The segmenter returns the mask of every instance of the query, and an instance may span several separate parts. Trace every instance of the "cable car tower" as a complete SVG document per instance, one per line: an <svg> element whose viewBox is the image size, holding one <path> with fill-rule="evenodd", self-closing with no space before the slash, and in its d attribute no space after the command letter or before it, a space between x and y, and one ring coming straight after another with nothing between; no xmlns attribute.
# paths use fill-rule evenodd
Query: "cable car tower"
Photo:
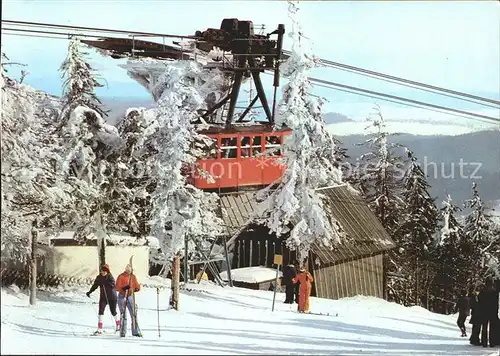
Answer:
<svg viewBox="0 0 500 356"><path fill-rule="evenodd" d="M205 68L218 68L230 79L231 83L228 94L217 102L212 102L206 111L201 114L199 123L205 121L210 127L199 132L213 138L217 143L217 153L198 161L198 165L216 180L210 183L208 179L191 174L189 182L201 189L219 191L233 191L245 188L261 188L279 180L285 168L274 162L281 156L283 136L291 132L288 128L273 132L275 115L277 90L279 86L279 68L284 56L282 48L285 29L283 24L279 24L277 29L267 34L255 34L253 22L231 18L223 19L219 29L211 27L204 31L196 31L195 36L190 36L194 43L193 51L187 51L183 48L146 41L131 39L105 38L97 41L83 40L88 45L106 50L113 58L132 57L146 57L158 59L194 60L201 56L208 57L211 51L217 51L220 55ZM235 114L242 84L251 79L257 93L239 115ZM260 76L264 71L273 75L273 98L271 106ZM250 121L244 119L259 100L265 116L264 121Z"/></svg>

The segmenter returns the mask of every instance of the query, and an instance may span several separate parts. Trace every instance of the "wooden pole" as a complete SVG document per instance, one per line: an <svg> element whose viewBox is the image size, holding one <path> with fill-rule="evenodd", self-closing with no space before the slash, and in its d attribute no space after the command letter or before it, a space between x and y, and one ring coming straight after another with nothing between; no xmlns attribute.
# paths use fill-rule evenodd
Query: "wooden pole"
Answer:
<svg viewBox="0 0 500 356"><path fill-rule="evenodd" d="M160 322L159 305L159 288L157 287L157 318L158 334L159 339L161 337L160 332Z"/></svg>
<svg viewBox="0 0 500 356"><path fill-rule="evenodd" d="M279 274L280 265L284 262L283 261L282 255L279 255L275 254L274 257L274 262L277 266L276 273L274 290L272 307L272 311L274 311L275 302L278 284Z"/></svg>
<svg viewBox="0 0 500 356"><path fill-rule="evenodd" d="M173 309L178 310L179 310L179 291L180 269L180 260L181 258L180 254L176 254L173 261L172 269L171 292L170 305Z"/></svg>
<svg viewBox="0 0 500 356"><path fill-rule="evenodd" d="M189 240L187 235L186 233L185 239L185 243L184 270L184 285L187 285L190 277L188 259L188 250Z"/></svg>
<svg viewBox="0 0 500 356"><path fill-rule="evenodd" d="M225 256L227 268L227 275L230 288L231 287L233 287L233 284L231 272L231 267L229 259L227 244L226 238L224 235L222 238Z"/></svg>
<svg viewBox="0 0 500 356"><path fill-rule="evenodd" d="M32 237L31 246L31 281L30 296L29 301L30 305L36 305L36 301L37 279L37 267L36 250L38 234L37 225L37 220L36 217L32 224L31 237Z"/></svg>
<svg viewBox="0 0 500 356"><path fill-rule="evenodd" d="M105 254L106 242L106 234L104 230L103 222L102 217L102 212L100 209L96 214L96 218L97 232L96 230L97 243L99 254L99 270L106 262Z"/></svg>

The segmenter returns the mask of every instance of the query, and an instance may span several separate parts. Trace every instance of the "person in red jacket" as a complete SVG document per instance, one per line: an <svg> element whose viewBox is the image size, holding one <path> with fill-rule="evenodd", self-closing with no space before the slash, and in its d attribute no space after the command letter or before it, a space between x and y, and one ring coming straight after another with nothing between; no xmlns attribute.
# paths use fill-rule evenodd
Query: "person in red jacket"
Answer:
<svg viewBox="0 0 500 356"><path fill-rule="evenodd" d="M301 313L309 313L309 300L312 288L312 284L313 278L311 274L303 267L299 270L299 274L292 280L294 284L300 283L298 310Z"/></svg>
<svg viewBox="0 0 500 356"><path fill-rule="evenodd" d="M118 276L116 282L116 289L118 293L118 304L121 314L123 318L123 329L126 334L126 319L125 300L127 300L127 307L129 314L131 318L132 334L134 336L140 336L142 335L138 326L137 323L136 313L133 312L136 311L137 307L135 303L134 293L138 292L141 288L139 283L136 277L132 272L131 266L127 264L125 271Z"/></svg>

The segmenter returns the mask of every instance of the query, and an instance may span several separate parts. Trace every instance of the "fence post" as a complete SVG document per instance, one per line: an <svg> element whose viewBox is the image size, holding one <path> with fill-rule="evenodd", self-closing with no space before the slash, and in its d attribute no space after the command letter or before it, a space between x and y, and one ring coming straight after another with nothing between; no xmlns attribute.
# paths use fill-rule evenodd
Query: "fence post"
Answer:
<svg viewBox="0 0 500 356"><path fill-rule="evenodd" d="M38 233L37 226L37 219L35 218L32 223L31 236L31 265L31 281L30 296L29 301L30 305L35 305L36 303L37 276L37 267L36 250Z"/></svg>

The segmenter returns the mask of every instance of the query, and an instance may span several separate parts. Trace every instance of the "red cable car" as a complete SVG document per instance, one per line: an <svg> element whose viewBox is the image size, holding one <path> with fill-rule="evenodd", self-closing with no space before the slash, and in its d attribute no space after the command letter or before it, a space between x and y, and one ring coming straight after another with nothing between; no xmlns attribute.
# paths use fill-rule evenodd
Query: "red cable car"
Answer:
<svg viewBox="0 0 500 356"><path fill-rule="evenodd" d="M240 187L253 187L266 186L279 180L285 169L282 152L282 145L284 141L284 137L290 133L289 128L278 131L272 131L269 125L262 124L250 126L239 126L235 125L229 129L215 127L214 129L200 132L212 138L217 146L206 159L198 160L196 167L190 170L189 182L200 189L224 189Z"/></svg>

